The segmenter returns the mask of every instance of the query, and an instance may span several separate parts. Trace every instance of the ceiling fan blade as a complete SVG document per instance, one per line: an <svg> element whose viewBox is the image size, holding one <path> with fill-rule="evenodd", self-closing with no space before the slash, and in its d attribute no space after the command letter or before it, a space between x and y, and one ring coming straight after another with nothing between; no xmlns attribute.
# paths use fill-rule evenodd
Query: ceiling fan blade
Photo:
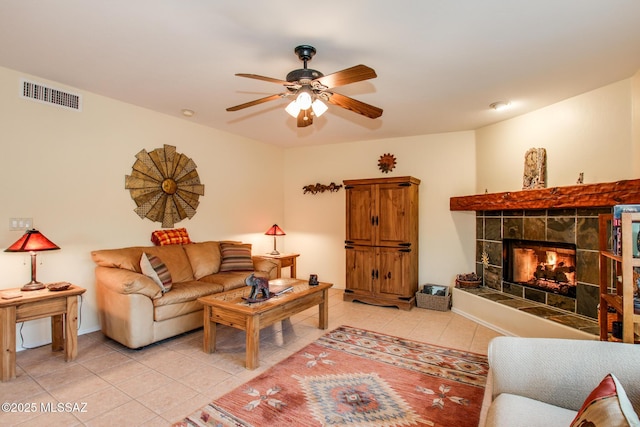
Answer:
<svg viewBox="0 0 640 427"><path fill-rule="evenodd" d="M308 110L300 110L300 111L297 117L297 127L305 127L311 125L313 122L313 117L311 113L311 109L306 109Z"/></svg>
<svg viewBox="0 0 640 427"><path fill-rule="evenodd" d="M371 105L346 96L342 95L338 93L331 93L328 102L341 107L373 119L377 118L381 116L383 112L383 110L377 107ZM328 92L324 92L328 94Z"/></svg>
<svg viewBox="0 0 640 427"><path fill-rule="evenodd" d="M272 95L245 103L231 107L227 108L226 111L236 111L266 102L282 98L287 95L283 93L281 94L276 94Z"/></svg>
<svg viewBox="0 0 640 427"><path fill-rule="evenodd" d="M378 77L373 69L364 65L357 65L352 67L324 76L314 80L329 88L341 86L352 83L370 79Z"/></svg>
<svg viewBox="0 0 640 427"><path fill-rule="evenodd" d="M278 84L281 84L286 86L291 85L291 83L287 81L279 79L268 77L263 76L255 74L251 74L239 73L234 75L238 76L260 80L261 80Z"/></svg>

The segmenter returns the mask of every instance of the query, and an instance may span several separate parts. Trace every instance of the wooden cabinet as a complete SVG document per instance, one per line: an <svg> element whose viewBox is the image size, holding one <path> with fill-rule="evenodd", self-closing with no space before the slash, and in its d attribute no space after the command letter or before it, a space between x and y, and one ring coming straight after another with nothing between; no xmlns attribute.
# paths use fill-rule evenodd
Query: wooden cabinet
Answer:
<svg viewBox="0 0 640 427"><path fill-rule="evenodd" d="M612 214L599 215L600 283L600 304L599 308L600 326L600 340L614 339L609 335L608 326L609 307L613 308L616 319L622 323L622 341L628 343L639 343L639 337L635 332L636 326L640 321L640 315L634 313L634 293L636 289L634 274L634 268L640 269L640 258L633 258L633 248L637 243L633 238L632 223L640 223L640 213L622 213L622 256L614 255L609 248L609 236L608 232L611 228Z"/></svg>
<svg viewBox="0 0 640 427"><path fill-rule="evenodd" d="M356 300L373 304L397 306L403 309L410 309L414 303L418 284L418 193L420 180L412 177L395 177L378 179L348 180L344 181L346 193L346 287L344 299L348 301Z"/></svg>

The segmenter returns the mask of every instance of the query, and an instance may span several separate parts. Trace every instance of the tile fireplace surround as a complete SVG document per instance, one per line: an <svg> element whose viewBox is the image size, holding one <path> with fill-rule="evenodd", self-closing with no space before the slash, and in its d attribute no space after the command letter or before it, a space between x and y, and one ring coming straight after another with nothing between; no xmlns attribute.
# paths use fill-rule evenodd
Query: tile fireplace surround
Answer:
<svg viewBox="0 0 640 427"><path fill-rule="evenodd" d="M476 272L484 278L484 285L495 290L574 313L597 319L597 308L599 296L598 214L611 212L610 208L583 208L579 209L557 209L502 211L478 211L476 215ZM503 238L570 243L576 245L576 276L577 282L576 299L569 297L503 281ZM488 265L482 263L482 253L488 254Z"/></svg>
<svg viewBox="0 0 640 427"><path fill-rule="evenodd" d="M450 211L476 211L476 271L483 279L483 290L540 304L588 318L597 319L597 308L599 297L598 214L609 213L615 204L640 204L640 180L627 180L609 183L590 184L459 197L451 197L450 202ZM503 281L503 239L517 239L568 243L576 245L576 299Z"/></svg>

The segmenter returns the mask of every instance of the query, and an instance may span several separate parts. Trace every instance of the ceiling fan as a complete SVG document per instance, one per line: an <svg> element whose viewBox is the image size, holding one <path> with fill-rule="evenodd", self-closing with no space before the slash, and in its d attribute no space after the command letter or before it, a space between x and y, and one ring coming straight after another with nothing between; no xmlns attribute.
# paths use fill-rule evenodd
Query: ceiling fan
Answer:
<svg viewBox="0 0 640 427"><path fill-rule="evenodd" d="M316 54L316 49L308 45L300 45L293 50L304 64L304 68L294 70L287 74L286 81L254 74L234 74L237 76L261 80L283 85L286 89L285 92L268 96L225 109L229 111L235 111L274 100L287 97L296 97L285 109L289 114L296 118L298 127L305 127L312 124L314 115L318 117L325 112L328 108L322 101L347 109L373 119L382 116L383 110L379 108L352 98L332 91L333 88L378 77L373 69L364 65L357 65L325 76L319 71L307 67L307 63Z"/></svg>

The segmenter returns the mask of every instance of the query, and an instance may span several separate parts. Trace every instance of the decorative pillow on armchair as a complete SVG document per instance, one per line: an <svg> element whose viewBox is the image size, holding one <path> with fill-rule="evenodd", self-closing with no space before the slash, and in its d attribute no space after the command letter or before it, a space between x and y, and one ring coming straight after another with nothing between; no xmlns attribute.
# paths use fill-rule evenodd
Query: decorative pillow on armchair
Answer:
<svg viewBox="0 0 640 427"><path fill-rule="evenodd" d="M142 273L151 278L160 288L163 294L169 291L172 286L172 279L169 271L165 264L156 256L143 253L141 257L140 266Z"/></svg>
<svg viewBox="0 0 640 427"><path fill-rule="evenodd" d="M251 244L241 244L221 243L220 245L222 261L220 267L220 272L231 271L253 271L254 269L253 262L251 256Z"/></svg>
<svg viewBox="0 0 640 427"><path fill-rule="evenodd" d="M594 390L592 391L583 404L576 417L570 427L636 427L640 426L640 420L634 410L624 390L616 377L612 374L608 374Z"/></svg>
<svg viewBox="0 0 640 427"><path fill-rule="evenodd" d="M184 228L176 228L178 229L161 230L157 230L152 233L151 240L156 246L160 246L174 244L187 244L191 243L187 230Z"/></svg>

